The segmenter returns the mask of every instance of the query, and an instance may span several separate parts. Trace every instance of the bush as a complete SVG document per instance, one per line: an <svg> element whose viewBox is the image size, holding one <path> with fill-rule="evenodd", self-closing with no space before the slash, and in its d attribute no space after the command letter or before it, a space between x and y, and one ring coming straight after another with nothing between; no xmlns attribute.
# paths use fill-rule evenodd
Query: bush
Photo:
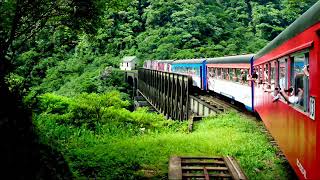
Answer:
<svg viewBox="0 0 320 180"><path fill-rule="evenodd" d="M121 95L118 91L113 91L111 92L102 94L90 93L92 94L84 93L79 95L73 98L63 96L50 93L45 94L40 97L40 102L39 107L44 113L49 114L54 114L64 116L68 113L68 118L62 118L60 122L65 124L80 127L84 125L88 127L93 130L97 122L104 122L102 119L108 107L113 107L117 109L128 107L130 102L122 100Z"/></svg>

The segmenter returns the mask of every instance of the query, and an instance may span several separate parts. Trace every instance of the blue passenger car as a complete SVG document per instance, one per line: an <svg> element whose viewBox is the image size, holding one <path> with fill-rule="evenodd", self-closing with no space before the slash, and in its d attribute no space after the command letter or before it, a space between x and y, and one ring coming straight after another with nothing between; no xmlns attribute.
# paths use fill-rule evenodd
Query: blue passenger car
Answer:
<svg viewBox="0 0 320 180"><path fill-rule="evenodd" d="M244 105L248 110L252 111L254 110L253 97L253 89L249 74L252 74L251 69L252 71L252 61L254 54L247 55L229 56L223 57L211 58L207 59L207 74L208 90L220 94Z"/></svg>
<svg viewBox="0 0 320 180"><path fill-rule="evenodd" d="M189 59L187 60L178 60L173 62L171 66L172 72L184 74L192 76L193 84L193 86L195 86L203 90L207 90L206 65L206 60L204 59Z"/></svg>

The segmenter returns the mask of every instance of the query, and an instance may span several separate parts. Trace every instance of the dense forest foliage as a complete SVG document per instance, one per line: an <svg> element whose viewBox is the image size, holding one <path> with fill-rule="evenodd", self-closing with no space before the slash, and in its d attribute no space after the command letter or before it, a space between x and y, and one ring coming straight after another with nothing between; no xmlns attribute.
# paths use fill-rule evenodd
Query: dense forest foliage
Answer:
<svg viewBox="0 0 320 180"><path fill-rule="evenodd" d="M59 176L67 173L52 169L50 162L60 163L61 157L66 158L71 169L70 176L83 176L92 177L106 175L98 171L105 168L84 160L76 165L69 162L82 161L79 157L89 155L82 143L90 143L90 138L96 138L108 133L130 132L125 136L132 136L142 132L138 129L145 128L158 132L160 127L166 127L173 131L184 131L185 126L179 122L167 121L157 115L146 114L144 109L133 113L127 110L130 104L127 85L123 81L123 73L117 69L120 59L127 55L136 55L140 60L153 59L175 59L205 57L213 57L257 52L318 0L223 0L127 0L123 1L109 0L68 0L64 1L34 0L9 0L0 2L0 133L4 147L2 155L7 161L8 173L17 170L22 172L10 174L19 177L27 174L31 177ZM62 152L62 155L49 157L46 152ZM30 162L38 163L33 170L27 171ZM121 177L121 171L113 177ZM44 157L43 161L32 161Z"/></svg>

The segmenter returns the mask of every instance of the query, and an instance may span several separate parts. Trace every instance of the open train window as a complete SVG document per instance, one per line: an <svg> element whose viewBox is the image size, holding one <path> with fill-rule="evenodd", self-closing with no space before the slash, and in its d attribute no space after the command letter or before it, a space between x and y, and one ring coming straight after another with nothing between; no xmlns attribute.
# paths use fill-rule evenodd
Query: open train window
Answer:
<svg viewBox="0 0 320 180"><path fill-rule="evenodd" d="M252 79L256 79L257 80L253 81L256 85L257 84L259 77L259 75L258 68L259 70L258 66L254 66L252 76L251 74L252 78Z"/></svg>
<svg viewBox="0 0 320 180"><path fill-rule="evenodd" d="M222 79L224 79L225 81L226 77L226 69L224 68L222 68Z"/></svg>
<svg viewBox="0 0 320 180"><path fill-rule="evenodd" d="M230 73L229 68L224 69L226 70L226 80L228 80L229 82L230 78Z"/></svg>
<svg viewBox="0 0 320 180"><path fill-rule="evenodd" d="M214 77L214 72L212 67L208 67L207 73L207 77L210 78Z"/></svg>
<svg viewBox="0 0 320 180"><path fill-rule="evenodd" d="M235 74L234 78L235 82L240 82L241 76L241 69L237 69L235 70Z"/></svg>
<svg viewBox="0 0 320 180"><path fill-rule="evenodd" d="M259 74L258 72L258 77L259 81L258 79L258 84L262 84L264 75L263 71L263 67L261 64L259 67L258 65L258 70Z"/></svg>
<svg viewBox="0 0 320 180"><path fill-rule="evenodd" d="M273 90L275 89L276 79L276 61L272 61L270 64L270 81L271 89Z"/></svg>
<svg viewBox="0 0 320 180"><path fill-rule="evenodd" d="M279 64L278 69L279 67L278 72L278 81L277 81L280 88L283 89L287 89L288 87L288 78L287 74L288 76L287 69L288 69L287 64L287 58L283 58L278 61Z"/></svg>
<svg viewBox="0 0 320 180"><path fill-rule="evenodd" d="M269 67L270 67L268 63L267 62L264 66L264 75L263 79L264 77L264 82L267 83L269 83Z"/></svg>
<svg viewBox="0 0 320 180"><path fill-rule="evenodd" d="M301 52L303 53L299 53L292 55L291 68L291 77L290 81L293 88L293 95L291 95L295 97L295 100L293 104L300 109L306 112L308 111L309 93L309 74L308 70L309 58L309 53L307 52Z"/></svg>
<svg viewBox="0 0 320 180"><path fill-rule="evenodd" d="M248 69L242 69L241 72L241 83L244 84L248 85L247 81L248 83L248 80L247 78L249 71Z"/></svg>
<svg viewBox="0 0 320 180"><path fill-rule="evenodd" d="M216 78L217 73L216 68L211 68L212 70L212 77L215 78Z"/></svg>
<svg viewBox="0 0 320 180"><path fill-rule="evenodd" d="M220 77L220 72L221 74L220 68L216 68L216 78L219 79Z"/></svg>
<svg viewBox="0 0 320 180"><path fill-rule="evenodd" d="M226 77L226 73L225 68L222 68L221 71L222 71L221 75L221 79L223 79L223 81Z"/></svg>
<svg viewBox="0 0 320 180"><path fill-rule="evenodd" d="M273 88L271 86L270 73L271 75L270 71L271 67L270 69L271 63L267 63L263 66L264 68L263 81L264 85L263 86L265 87L263 87L266 93L267 92L271 92L269 91Z"/></svg>
<svg viewBox="0 0 320 180"><path fill-rule="evenodd" d="M194 67L192 69L193 74L198 75L196 76L201 76L202 72L202 70L201 71L200 73L200 69L202 69L202 68L203 67L198 68Z"/></svg>
<svg viewBox="0 0 320 180"><path fill-rule="evenodd" d="M215 69L214 68L210 68L211 76L213 79L215 76Z"/></svg>
<svg viewBox="0 0 320 180"><path fill-rule="evenodd" d="M228 79L232 81L234 76L234 70L231 68L229 68L229 76L230 78Z"/></svg>
<svg viewBox="0 0 320 180"><path fill-rule="evenodd" d="M220 79L221 79L221 68L217 68L217 78Z"/></svg>

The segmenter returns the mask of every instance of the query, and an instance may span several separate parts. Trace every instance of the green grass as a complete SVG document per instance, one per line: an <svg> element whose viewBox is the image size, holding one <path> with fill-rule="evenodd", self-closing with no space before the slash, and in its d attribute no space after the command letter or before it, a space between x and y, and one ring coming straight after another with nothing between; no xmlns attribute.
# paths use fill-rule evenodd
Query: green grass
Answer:
<svg viewBox="0 0 320 180"><path fill-rule="evenodd" d="M283 161L276 157L276 150L269 144L266 136L260 130L263 124L247 117L233 112L228 114L207 118L199 122L197 122L192 133L188 133L180 130L176 132L175 128L186 129L187 123L177 123L162 131L162 126L155 129L129 135L124 132L117 134L117 132L129 130L121 129L114 131L105 131L104 133L96 134L84 129L82 132L72 136L66 141L61 141L61 148L73 172L76 177L106 177L109 179L125 179L150 178L158 179L167 177L169 157L174 155L183 156L224 156L229 155L235 157L238 161L246 174L251 179L287 179L288 173L283 165ZM110 124L106 124L103 129L110 128ZM129 128L137 128L134 125Z"/></svg>

